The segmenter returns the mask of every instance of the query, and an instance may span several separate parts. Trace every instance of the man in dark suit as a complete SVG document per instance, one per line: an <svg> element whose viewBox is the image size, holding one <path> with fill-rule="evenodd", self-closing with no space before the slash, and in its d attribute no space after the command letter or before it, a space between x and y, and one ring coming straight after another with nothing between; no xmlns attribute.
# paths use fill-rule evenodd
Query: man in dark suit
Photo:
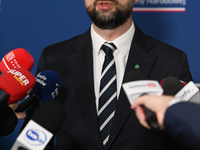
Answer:
<svg viewBox="0 0 200 150"><path fill-rule="evenodd" d="M164 130L173 137L178 140L185 145L189 147L193 150L199 150L200 148L200 118L199 120L200 112L200 105L194 103L182 101L182 102L175 99L171 96L152 96L146 95L136 99L136 100L132 106L132 108L136 110L136 114L142 125L147 128L150 128L146 122L145 119L145 115L143 111L140 106L140 105L144 105L149 109L156 113L159 125L161 129L166 129ZM174 101L179 101L175 103L174 102Z"/></svg>
<svg viewBox="0 0 200 150"><path fill-rule="evenodd" d="M166 150L170 147L168 135L164 132L153 132L141 126L136 117L134 111L130 109L130 105L124 92L121 88L124 75L128 72L137 69L144 73L151 79L160 81L169 76L174 76L186 82L192 80L191 74L189 68L187 58L185 53L173 47L158 41L144 34L132 20L132 10L134 2L139 0L110 0L106 1L94 0L84 0L87 12L92 21L91 28L83 34L68 40L48 46L43 51L40 59L38 65L37 73L46 70L52 70L60 75L62 82L60 93L56 99L64 105L67 114L62 128L56 137L56 148L62 150L67 149L72 150L76 149L80 150L101 150L105 149L116 150L127 150L131 149L140 150ZM101 73L101 69L103 65L105 53L101 49L102 44L111 43L117 48L113 52L116 70L117 89L116 94L117 99L111 129L106 139L102 139L99 127L98 112L100 93L99 95ZM106 125L110 123L109 120Z"/></svg>

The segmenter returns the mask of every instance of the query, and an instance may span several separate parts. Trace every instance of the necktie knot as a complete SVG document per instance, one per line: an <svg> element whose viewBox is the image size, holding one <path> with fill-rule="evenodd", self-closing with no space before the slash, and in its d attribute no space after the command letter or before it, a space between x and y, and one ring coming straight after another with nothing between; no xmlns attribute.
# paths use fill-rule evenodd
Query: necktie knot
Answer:
<svg viewBox="0 0 200 150"><path fill-rule="evenodd" d="M112 43L107 43L107 42L103 44L101 48L105 53L107 55L111 55L116 48L116 46Z"/></svg>

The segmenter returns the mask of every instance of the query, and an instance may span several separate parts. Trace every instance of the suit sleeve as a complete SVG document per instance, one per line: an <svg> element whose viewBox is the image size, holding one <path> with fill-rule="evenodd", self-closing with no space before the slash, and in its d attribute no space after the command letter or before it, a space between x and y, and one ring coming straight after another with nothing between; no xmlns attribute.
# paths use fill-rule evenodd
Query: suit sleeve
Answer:
<svg viewBox="0 0 200 150"><path fill-rule="evenodd" d="M193 103L185 102L182 102L175 104L168 108L166 112L164 122L165 130L173 137L179 141L184 145L194 150L200 149L200 117L199 119L200 113L200 105L195 104Z"/></svg>
<svg viewBox="0 0 200 150"><path fill-rule="evenodd" d="M193 80L192 79L191 73L189 67L189 65L186 53L183 52L180 60L178 66L176 74L176 77L184 81L184 82L188 82Z"/></svg>
<svg viewBox="0 0 200 150"><path fill-rule="evenodd" d="M42 52L42 53L38 62L37 71L36 69L36 74L45 70L47 70L47 66L46 63L47 65L46 60L46 47Z"/></svg>

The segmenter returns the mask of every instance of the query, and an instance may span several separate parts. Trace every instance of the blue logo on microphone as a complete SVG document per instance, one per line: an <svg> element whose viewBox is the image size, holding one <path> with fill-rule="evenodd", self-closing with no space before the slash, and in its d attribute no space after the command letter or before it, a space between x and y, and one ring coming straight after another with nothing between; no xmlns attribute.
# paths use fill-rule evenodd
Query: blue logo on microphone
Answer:
<svg viewBox="0 0 200 150"><path fill-rule="evenodd" d="M47 138L46 134L42 131L41 130L33 129L29 129L26 133L25 139L27 143L31 145L38 146L44 144L46 142Z"/></svg>

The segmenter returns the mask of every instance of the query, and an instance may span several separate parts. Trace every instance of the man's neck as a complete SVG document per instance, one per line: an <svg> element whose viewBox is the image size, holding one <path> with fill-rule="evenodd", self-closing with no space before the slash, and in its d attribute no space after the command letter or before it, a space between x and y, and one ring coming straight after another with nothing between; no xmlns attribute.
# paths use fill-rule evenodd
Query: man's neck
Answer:
<svg viewBox="0 0 200 150"><path fill-rule="evenodd" d="M132 17L133 16L129 17L125 23L119 27L115 29L109 30L103 30L99 28L94 24L93 25L94 31L98 34L103 38L107 40L108 41L112 41L119 37L128 31L132 24Z"/></svg>

